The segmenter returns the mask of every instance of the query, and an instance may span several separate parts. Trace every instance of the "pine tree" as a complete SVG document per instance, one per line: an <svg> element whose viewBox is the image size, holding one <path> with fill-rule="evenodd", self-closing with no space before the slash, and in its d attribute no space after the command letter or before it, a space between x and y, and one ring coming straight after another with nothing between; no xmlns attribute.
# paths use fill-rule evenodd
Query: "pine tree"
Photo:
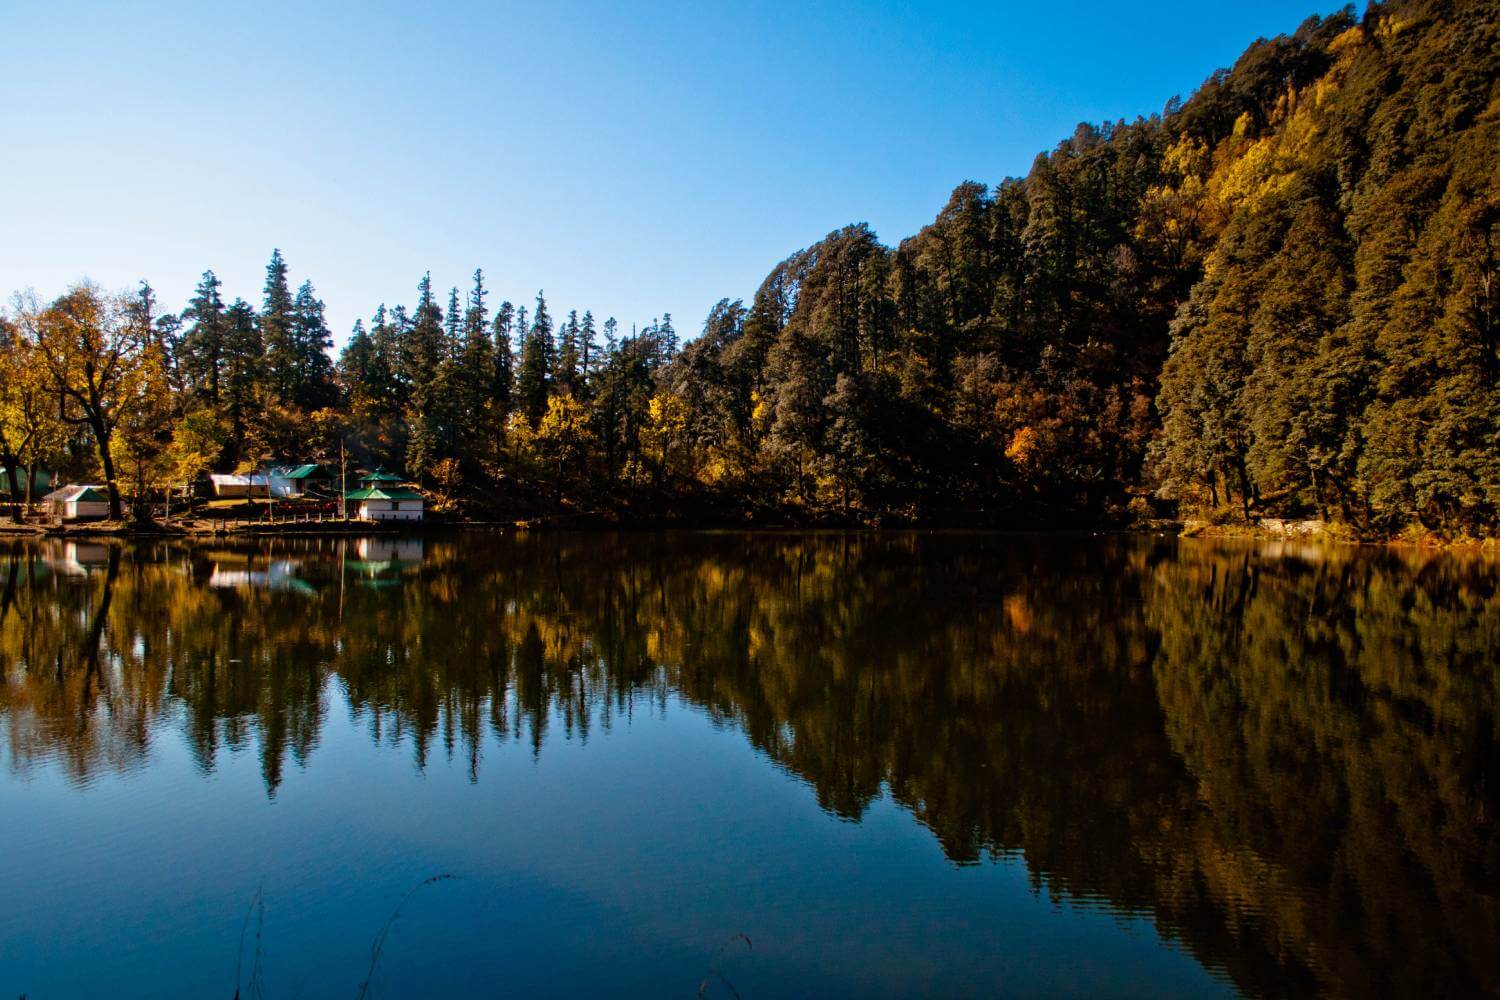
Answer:
<svg viewBox="0 0 1500 1000"><path fill-rule="evenodd" d="M437 461L447 453L446 444L450 425L447 419L451 399L446 378L448 353L443 314L433 297L429 272L418 285L418 302L407 330L403 333L405 374L410 394L406 413L408 429L407 464L409 474L421 478L429 473Z"/></svg>
<svg viewBox="0 0 1500 1000"><path fill-rule="evenodd" d="M464 327L463 320L464 313L461 309L458 289L454 286L450 291L444 327L445 339L446 343L444 357L448 359L456 358L462 352Z"/></svg>
<svg viewBox="0 0 1500 1000"><path fill-rule="evenodd" d="M345 394L354 408L360 410L366 408L371 400L378 399L377 372L377 359L374 340L366 330L363 320L357 320L338 362L338 373Z"/></svg>
<svg viewBox="0 0 1500 1000"><path fill-rule="evenodd" d="M370 369L369 382L372 393L370 399L379 409L397 412L406 402L405 382L402 376L402 341L400 332L405 325L397 311L388 312L383 302L373 315L370 328L373 356Z"/></svg>
<svg viewBox="0 0 1500 1000"><path fill-rule="evenodd" d="M225 343L228 331L224 304L220 294L222 284L211 269L204 272L192 298L182 317L191 324L184 335L179 363L187 388L202 400L215 407L220 403L221 383L225 361Z"/></svg>
<svg viewBox="0 0 1500 1000"><path fill-rule="evenodd" d="M264 359L263 371L267 390L277 402L290 403L298 380L298 354L295 340L296 332L293 299L288 282L288 269L280 250L275 248L267 268L262 308L259 317Z"/></svg>
<svg viewBox="0 0 1500 1000"><path fill-rule="evenodd" d="M580 367L580 358L579 343L580 329L576 310L572 310L560 328L558 338L558 345L552 377L557 390L572 395L576 394Z"/></svg>
<svg viewBox="0 0 1500 1000"><path fill-rule="evenodd" d="M223 381L223 410L229 424L228 439L224 453L220 458L221 467L234 468L243 456L247 426L257 406L257 397L262 390L263 374L263 350L260 328L252 306L237 298L227 311Z"/></svg>
<svg viewBox="0 0 1500 1000"><path fill-rule="evenodd" d="M539 342L541 353L546 371L550 373L554 370L555 358L557 354L553 322L547 308L543 292L539 291L537 297L531 323L528 339L536 338Z"/></svg>
<svg viewBox="0 0 1500 1000"><path fill-rule="evenodd" d="M328 352L332 346L332 337L326 322L324 303L316 297L315 289L310 281L304 281L298 290L293 306L295 363L291 399L297 406L310 410L332 405L336 399L336 388L333 378L333 362Z"/></svg>
<svg viewBox="0 0 1500 1000"><path fill-rule="evenodd" d="M419 409L425 409L435 396L441 365L447 354L443 315L433 296L430 273L423 276L418 287L418 302L411 317L409 328L402 333L404 375L409 387L412 401Z"/></svg>
<svg viewBox="0 0 1500 1000"><path fill-rule="evenodd" d="M657 332L658 337L662 346L664 361L670 361L676 357L679 348L677 335L672 323L670 312L665 312L663 316Z"/></svg>
<svg viewBox="0 0 1500 1000"><path fill-rule="evenodd" d="M487 336L488 308L485 301L489 291L485 288L482 269L476 268L473 277L473 287L469 293L468 306L464 315L464 336L466 342L477 336Z"/></svg>
<svg viewBox="0 0 1500 1000"><path fill-rule="evenodd" d="M549 346L552 340L551 321L547 314L543 296L539 292L535 311L530 328L523 342L516 380L516 404L535 428L546 411L549 388L550 353ZM521 315L524 321L524 308Z"/></svg>
<svg viewBox="0 0 1500 1000"><path fill-rule="evenodd" d="M848 513L852 504L861 504L878 480L880 447L869 387L856 375L841 373L836 376L833 390L822 402L830 418L827 430L827 448L821 463L838 490L838 502L844 513Z"/></svg>
<svg viewBox="0 0 1500 1000"><path fill-rule="evenodd" d="M492 395L495 365L494 346L485 328L487 316L482 272L476 270L467 309L464 315L462 352L457 363L458 375L456 379L459 398L461 435L467 459L476 460L486 444L495 438L485 427L492 415L487 407Z"/></svg>
<svg viewBox="0 0 1500 1000"><path fill-rule="evenodd" d="M512 334L515 311L510 301L503 301L497 311L493 326L494 353L495 363L489 394L495 402L501 419L508 417L512 409L512 403L515 373L514 352Z"/></svg>
<svg viewBox="0 0 1500 1000"><path fill-rule="evenodd" d="M618 322L612 315L603 324L605 358L606 362L614 357L618 350Z"/></svg>
<svg viewBox="0 0 1500 1000"><path fill-rule="evenodd" d="M597 333L592 311L586 310L583 316L577 337L580 354L580 371L585 385L594 376L598 358Z"/></svg>

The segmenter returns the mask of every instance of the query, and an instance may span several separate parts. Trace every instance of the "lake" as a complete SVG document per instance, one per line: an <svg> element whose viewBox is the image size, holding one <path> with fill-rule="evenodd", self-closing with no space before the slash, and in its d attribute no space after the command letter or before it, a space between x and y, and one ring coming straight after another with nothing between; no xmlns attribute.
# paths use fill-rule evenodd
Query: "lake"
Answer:
<svg viewBox="0 0 1500 1000"><path fill-rule="evenodd" d="M493 996L944 996L1480 995L1500 993L1500 565L1486 556L1126 536L1034 536L979 533L584 533L270 540L206 545L0 540L0 996L223 997Z"/></svg>

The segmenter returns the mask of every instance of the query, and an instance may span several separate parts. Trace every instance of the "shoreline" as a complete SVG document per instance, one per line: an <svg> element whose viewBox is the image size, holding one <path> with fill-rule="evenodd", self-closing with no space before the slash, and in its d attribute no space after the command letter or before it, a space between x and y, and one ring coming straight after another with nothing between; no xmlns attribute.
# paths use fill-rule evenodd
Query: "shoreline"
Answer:
<svg viewBox="0 0 1500 1000"><path fill-rule="evenodd" d="M880 523L819 519L797 522L780 519L768 523L725 517L623 517L594 513L539 516L515 520L431 519L415 522L365 521L239 522L226 526L203 521L145 526L132 523L95 522L61 525L0 524L0 537L194 541L230 538L288 537L357 537L379 535L424 535L471 531L497 532L740 531L790 534L813 531L877 533L911 531L990 532L1053 535L1084 534L1165 534L1177 539L1254 542L1296 542L1329 547L1348 546L1402 550L1500 552L1500 538L1445 540L1436 536L1363 538L1324 526L1313 528L1309 522L1294 522L1291 528L1271 518L1272 525L1214 524L1194 519L1157 521L1123 525L997 525L986 518L967 523L948 518Z"/></svg>

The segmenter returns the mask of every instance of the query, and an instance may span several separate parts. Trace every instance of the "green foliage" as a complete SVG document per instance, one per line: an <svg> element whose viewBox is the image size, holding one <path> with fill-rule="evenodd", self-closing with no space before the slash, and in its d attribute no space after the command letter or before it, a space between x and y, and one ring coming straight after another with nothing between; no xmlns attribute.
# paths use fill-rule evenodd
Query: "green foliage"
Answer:
<svg viewBox="0 0 1500 1000"><path fill-rule="evenodd" d="M684 347L669 313L623 336L618 323L569 309L559 324L539 291L532 312L502 302L491 322L483 273L476 271L466 302L453 287L444 312L424 275L414 308L381 306L332 365L323 307L309 281L291 295L286 260L273 251L259 315L241 301L225 308L216 275L207 271L183 314L149 324L168 352L178 414L208 408L227 429L213 466L232 467L260 448L303 450L286 432L312 413L337 407L356 460L403 466L419 479L450 459L474 491L510 479L558 501L621 499L642 489L666 504L708 494L744 511L768 502L860 520L899 515L1008 524L1098 523L1140 514L1154 495L1212 520L1323 516L1356 533L1393 534L1412 524L1445 536L1493 534L1500 522L1500 332L1497 248L1500 243L1500 20L1481 3L1391 0L1306 21L1291 35L1257 42L1192 96L1149 118L1081 125L1019 178L958 184L931 224L892 249L862 223L837 230L774 266L750 301L721 300ZM548 458L535 461L542 422Z"/></svg>
<svg viewBox="0 0 1500 1000"><path fill-rule="evenodd" d="M1231 136L1201 135L1214 150L1209 187L1229 219L1207 260L1205 277L1178 316L1162 384L1163 437L1157 452L1165 486L1183 497L1212 503L1237 489L1245 507L1283 514L1322 512L1369 531L1391 532L1412 521L1451 535L1494 531L1500 503L1496 474L1500 440L1493 292L1500 123L1491 94L1500 64L1500 26L1476 4L1394 3L1373 6L1358 27L1349 13L1305 24L1294 38L1255 46L1223 83L1242 110ZM1269 102L1264 67L1290 53L1298 67ZM1217 90L1196 96L1193 105L1228 99Z"/></svg>

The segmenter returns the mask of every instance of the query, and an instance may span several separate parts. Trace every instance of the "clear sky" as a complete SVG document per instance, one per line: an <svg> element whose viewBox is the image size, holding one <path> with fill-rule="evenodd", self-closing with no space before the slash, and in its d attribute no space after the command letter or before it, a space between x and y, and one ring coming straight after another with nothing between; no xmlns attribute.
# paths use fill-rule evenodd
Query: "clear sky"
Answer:
<svg viewBox="0 0 1500 1000"><path fill-rule="evenodd" d="M205 267L258 308L269 251L282 248L295 281L314 280L338 341L381 302L409 302L423 270L445 290L482 266L497 297L524 302L544 288L554 313L577 307L632 324L670 311L681 334L695 334L713 301L750 296L773 264L839 226L865 220L890 244L928 223L956 183L1025 174L1036 153L1071 133L1076 123L1150 114L1232 61L1254 37L1293 30L1306 14L1331 9L1326 0L961 3L516 3L388 4L77 3L5 0L0 10L6 40L0 75L0 294L30 287L49 297L85 275L116 289L149 278L167 309L180 309Z"/></svg>

